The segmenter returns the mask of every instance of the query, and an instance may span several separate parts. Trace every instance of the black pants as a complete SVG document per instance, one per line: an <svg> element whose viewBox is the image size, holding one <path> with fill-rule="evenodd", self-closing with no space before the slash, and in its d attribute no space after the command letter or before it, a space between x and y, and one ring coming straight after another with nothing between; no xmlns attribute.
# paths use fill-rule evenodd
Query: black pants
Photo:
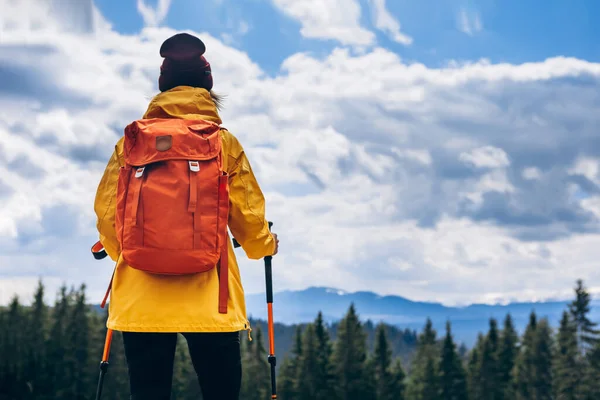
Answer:
<svg viewBox="0 0 600 400"><path fill-rule="evenodd" d="M231 333L184 333L193 365L196 372L203 396L203 400L239 400L242 373L239 332ZM123 332L123 337L125 352L129 373L131 400L169 400L171 395L174 360L177 341L177 333L151 333Z"/></svg>

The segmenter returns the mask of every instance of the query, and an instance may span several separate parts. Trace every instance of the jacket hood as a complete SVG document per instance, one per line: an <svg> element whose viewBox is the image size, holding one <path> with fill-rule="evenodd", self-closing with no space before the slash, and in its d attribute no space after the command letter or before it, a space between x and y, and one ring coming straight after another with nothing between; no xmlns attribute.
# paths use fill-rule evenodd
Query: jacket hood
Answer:
<svg viewBox="0 0 600 400"><path fill-rule="evenodd" d="M221 126L222 122L216 106L210 94L206 89L187 86L179 86L170 90L157 94L151 101L143 118L145 119L158 118L175 118L195 120L207 120L215 123Z"/></svg>

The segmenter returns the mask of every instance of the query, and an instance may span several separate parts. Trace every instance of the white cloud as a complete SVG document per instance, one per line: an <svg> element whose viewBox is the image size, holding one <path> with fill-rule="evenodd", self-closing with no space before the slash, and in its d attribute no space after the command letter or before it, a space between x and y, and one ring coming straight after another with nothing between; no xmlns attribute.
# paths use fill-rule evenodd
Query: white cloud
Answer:
<svg viewBox="0 0 600 400"><path fill-rule="evenodd" d="M573 166L569 169L569 173L573 175L581 175L585 177L596 184L600 184L600 160L588 156L584 156L577 159Z"/></svg>
<svg viewBox="0 0 600 400"><path fill-rule="evenodd" d="M246 21L242 19L229 16L226 21L225 25L228 31L221 34L221 38L225 44L232 46L238 44L238 39L248 34L251 29L251 25Z"/></svg>
<svg viewBox="0 0 600 400"><path fill-rule="evenodd" d="M400 24L397 19L392 16L386 7L386 0L369 0L375 20L375 26L389 35L391 39L398 43L405 45L411 45L413 42L413 38L401 32L400 28Z"/></svg>
<svg viewBox="0 0 600 400"><path fill-rule="evenodd" d="M413 160L425 165L432 165L432 160L431 155L427 149L401 149L395 148L391 150L399 156L399 157L404 158L409 160Z"/></svg>
<svg viewBox="0 0 600 400"><path fill-rule="evenodd" d="M468 163L480 168L494 168L505 167L511 164L505 151L499 148L491 146L485 146L483 147L477 148L470 151L461 153L459 157L461 161Z"/></svg>
<svg viewBox="0 0 600 400"><path fill-rule="evenodd" d="M93 31L95 26L106 24L96 8L92 0L79 0L74 2L39 0L23 0L19 1L9 0L0 0L0 9L3 13L0 17L0 32L44 32L49 33L63 31L68 31L81 34Z"/></svg>
<svg viewBox="0 0 600 400"><path fill-rule="evenodd" d="M345 45L355 45L361 47L373 44L375 40L374 33L362 27L360 21L362 11L358 0L272 0L274 5L282 12L290 17L295 19L301 23L301 33L305 38L335 40Z"/></svg>
<svg viewBox="0 0 600 400"><path fill-rule="evenodd" d="M464 8L459 11L457 18L458 29L462 32L470 36L472 36L482 31L483 29L483 24L480 13L476 11L470 11Z"/></svg>
<svg viewBox="0 0 600 400"><path fill-rule="evenodd" d="M160 25L164 21L168 14L171 4L172 0L158 0L155 8L152 7L146 4L145 0L137 0L137 7L138 11L142 16L144 20L146 26L152 26L152 27Z"/></svg>
<svg viewBox="0 0 600 400"><path fill-rule="evenodd" d="M581 176L596 184L599 154L595 145L599 118L593 102L600 87L600 64L562 57L518 65L475 62L434 69L418 63L407 64L391 51L377 47L358 55L341 48L320 59L303 53L293 55L282 64L282 73L270 78L244 53L202 33L215 75L215 89L227 95L224 123L244 145L268 200L268 213L282 239L282 249L274 264L277 290L315 285L400 294L420 300L438 300L449 304L507 298L523 300L555 295L579 277L598 287L598 200L575 200L563 181ZM88 283L92 302L100 299L112 269L91 259L88 248L96 238L92 208L95 187L116 141L126 123L141 115L156 88L160 44L175 31L151 26L136 35L120 35L105 24L95 25L93 34L85 35L50 18L38 31L24 15L17 30L4 13L0 18L0 65L9 68L22 83L32 78L35 85L12 88L7 79L0 80L0 298L6 302L10 293L24 293L41 274L52 282ZM261 271L238 252L247 293L262 291L265 282ZM576 117L580 130L567 129ZM537 177L534 181L521 179L525 175ZM576 82L583 75L586 84Z"/></svg>
<svg viewBox="0 0 600 400"><path fill-rule="evenodd" d="M532 167L528 167L523 170L522 175L524 179L531 180L536 180L540 179L542 174L540 170L538 168Z"/></svg>

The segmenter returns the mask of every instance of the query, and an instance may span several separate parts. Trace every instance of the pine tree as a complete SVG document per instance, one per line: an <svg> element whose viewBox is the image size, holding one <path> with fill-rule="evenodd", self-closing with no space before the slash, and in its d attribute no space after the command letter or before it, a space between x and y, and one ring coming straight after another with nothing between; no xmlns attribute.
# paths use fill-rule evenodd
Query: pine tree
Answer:
<svg viewBox="0 0 600 400"><path fill-rule="evenodd" d="M481 375L480 371L481 357L485 340L482 334L480 332L476 344L470 354L468 365L468 375L467 379L468 385L468 396L470 400L479 400L483 399L483 395L481 391Z"/></svg>
<svg viewBox="0 0 600 400"><path fill-rule="evenodd" d="M406 400L406 387L405 383L406 379L406 375L400 358L398 357L394 362L392 369L392 378L394 382L395 388L395 392L396 396L393 398L396 400Z"/></svg>
<svg viewBox="0 0 600 400"><path fill-rule="evenodd" d="M34 301L32 306L28 313L27 323L24 333L25 356L24 375L24 379L30 391L32 398L41 398L48 389L47 366L47 356L46 351L48 331L48 308L44 301L45 288L40 279L34 295Z"/></svg>
<svg viewBox="0 0 600 400"><path fill-rule="evenodd" d="M255 338L244 346L243 363L243 370L246 372L243 374L242 385L240 396L241 399L256 400L262 400L270 397L271 393L270 382L270 367L267 360L261 327L257 327L255 331Z"/></svg>
<svg viewBox="0 0 600 400"><path fill-rule="evenodd" d="M439 380L437 368L436 363L434 357L428 357L426 360L424 376L422 389L421 396L422 400L435 400L439 399Z"/></svg>
<svg viewBox="0 0 600 400"><path fill-rule="evenodd" d="M295 394L295 384L294 384L296 376L295 373L295 360L289 354L283 355L283 360L279 369L278 374L277 380L278 390L278 397L282 400L297 400L297 396Z"/></svg>
<svg viewBox="0 0 600 400"><path fill-rule="evenodd" d="M112 338L112 342L110 347L108 373L105 376L104 385L104 393L110 393L110 400L129 400L129 386L128 371L124 351L122 332L117 331L113 331ZM95 313L91 315L90 329L90 355L89 370L93 387L89 392L94 394L98 378L99 370L99 366L103 353L107 330L106 325L108 317L107 310L100 313Z"/></svg>
<svg viewBox="0 0 600 400"><path fill-rule="evenodd" d="M504 321L503 329L501 334L497 357L498 361L498 378L497 382L499 398L503 400L512 400L514 397L512 390L513 387L512 372L514 368L518 350L518 335L515 329L511 315L507 314Z"/></svg>
<svg viewBox="0 0 600 400"><path fill-rule="evenodd" d="M437 361L439 358L439 352L436 341L436 332L433 328L431 320L428 318L423 331L419 337L416 354L413 361L412 370L409 383L407 389L407 395L410 400L435 400L439 398L439 383L437 367Z"/></svg>
<svg viewBox="0 0 600 400"><path fill-rule="evenodd" d="M543 318L539 323L536 329L534 352L534 362L533 397L534 400L548 400L552 399L553 378L552 371L552 331L547 319Z"/></svg>
<svg viewBox="0 0 600 400"><path fill-rule="evenodd" d="M0 305L0 382L8 382L8 372L7 359L8 345L7 341L9 333L9 326L7 321L8 317L4 307ZM7 397L8 388L4 388L5 384L0 387L0 398Z"/></svg>
<svg viewBox="0 0 600 400"><path fill-rule="evenodd" d="M522 343L518 354L514 372L515 396L516 400L532 400L534 393L533 388L535 377L535 356L536 332L538 323L536 313L531 312L529 322L524 333Z"/></svg>
<svg viewBox="0 0 600 400"><path fill-rule="evenodd" d="M316 365L313 367L316 372L316 386L318 390L315 395L314 400L329 400L335 395L334 386L335 388L335 383L333 375L333 366L331 362L332 352L332 346L330 336L323 320L323 316L321 312L319 312L314 323L317 346L317 356Z"/></svg>
<svg viewBox="0 0 600 400"><path fill-rule="evenodd" d="M372 400L377 400L377 395L376 391L377 389L375 373L376 371L376 363L373 354L369 354L365 363L364 374L362 384L364 392L368 395L365 398ZM369 326L369 332L374 332L374 326ZM372 324L369 320L365 325L366 326Z"/></svg>
<svg viewBox="0 0 600 400"><path fill-rule="evenodd" d="M373 398L373 388L368 385L367 357L366 342L366 336L353 304L352 304L344 318L340 321L334 351L332 357L336 382L336 396L341 400L364 400Z"/></svg>
<svg viewBox="0 0 600 400"><path fill-rule="evenodd" d="M588 362L587 367L584 373L584 380L585 384L581 389L580 399L595 400L600 399L600 343L595 345L595 347L591 349L588 355Z"/></svg>
<svg viewBox="0 0 600 400"><path fill-rule="evenodd" d="M580 353L585 354L589 348L593 347L600 342L600 331L595 328L598 324L589 320L588 315L590 311L590 295L585 288L582 280L577 280L577 284L575 291L576 297L570 305L569 303L569 310L570 312L576 327L577 337L577 341L580 351Z"/></svg>
<svg viewBox="0 0 600 400"><path fill-rule="evenodd" d="M392 367L392 353L386 333L385 329L385 325L382 323L377 325L373 361L373 369L376 388L375 392L378 400L394 400L398 398L398 394L401 390L394 374Z"/></svg>
<svg viewBox="0 0 600 400"><path fill-rule="evenodd" d="M294 338L294 345L291 351L291 354L285 356L280 369L280 373L278 379L278 391L279 397L283 400L298 400L298 393L295 391L298 386L296 382L297 378L297 370L299 361L302 354L302 330L300 326L297 326Z"/></svg>
<svg viewBox="0 0 600 400"><path fill-rule="evenodd" d="M4 315L4 322L7 328L6 335L3 339L3 349L2 351L4 368L3 375L0 377L4 383L2 390L6 392L9 399L18 398L29 390L23 378L24 364L24 350L23 341L19 334L25 329L26 319L25 312L18 296L14 295Z"/></svg>
<svg viewBox="0 0 600 400"><path fill-rule="evenodd" d="M555 357L554 362L554 390L555 398L566 400L578 400L579 385L580 377L580 366L578 360L578 353L576 332L576 328L570 317L569 313L565 311L560 322L560 327L558 332Z"/></svg>
<svg viewBox="0 0 600 400"><path fill-rule="evenodd" d="M90 329L85 291L86 287L83 284L78 291L73 291L71 295L74 304L69 315L65 333L68 341L66 344L66 351L64 355L65 364L63 373L67 381L68 393L68 398L73 400L84 399L86 396L86 390L90 385L89 379L90 377L86 369L89 364L89 335Z"/></svg>
<svg viewBox="0 0 600 400"><path fill-rule="evenodd" d="M63 285L60 289L52 313L52 324L49 339L48 351L49 361L49 376L51 384L50 393L54 394L54 399L59 400L70 400L68 391L69 387L69 383L68 379L65 375L66 366L64 362L64 357L69 345L69 340L67 336L67 328L71 308L70 299L66 286Z"/></svg>
<svg viewBox="0 0 600 400"><path fill-rule="evenodd" d="M499 400L501 397L500 390L501 388L498 384L499 373L498 360L498 340L499 342L497 324L496 320L492 318L489 323L489 331L483 343L483 349L481 353L480 376L481 393L485 393L485 398L491 400Z"/></svg>
<svg viewBox="0 0 600 400"><path fill-rule="evenodd" d="M315 368L317 364L318 356L318 348L314 325L310 324L304 330L302 345L302 354L299 359L297 371L296 388L298 395L298 400L308 400L315 399L319 389L319 381L318 372Z"/></svg>
<svg viewBox="0 0 600 400"><path fill-rule="evenodd" d="M446 334L443 345L439 368L440 374L440 400L467 400L467 391L466 376L463 365L456 348L452 335L450 322L446 323Z"/></svg>

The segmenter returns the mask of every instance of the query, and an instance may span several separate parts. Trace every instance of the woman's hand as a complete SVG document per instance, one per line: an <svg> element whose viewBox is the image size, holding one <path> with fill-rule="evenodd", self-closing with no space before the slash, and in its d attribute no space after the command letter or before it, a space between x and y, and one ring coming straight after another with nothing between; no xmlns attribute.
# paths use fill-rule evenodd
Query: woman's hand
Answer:
<svg viewBox="0 0 600 400"><path fill-rule="evenodd" d="M279 244L279 240L277 234L273 233L272 234L275 240L275 249L273 255L276 255L278 252Z"/></svg>

